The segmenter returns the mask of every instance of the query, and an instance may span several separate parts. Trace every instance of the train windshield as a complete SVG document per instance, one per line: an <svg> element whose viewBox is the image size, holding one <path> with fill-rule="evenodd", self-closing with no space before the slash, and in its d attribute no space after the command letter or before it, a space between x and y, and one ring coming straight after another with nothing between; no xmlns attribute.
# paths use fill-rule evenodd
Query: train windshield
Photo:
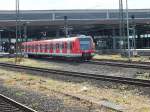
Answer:
<svg viewBox="0 0 150 112"><path fill-rule="evenodd" d="M91 49L91 38L79 38L80 42L80 49L83 50L87 50Z"/></svg>

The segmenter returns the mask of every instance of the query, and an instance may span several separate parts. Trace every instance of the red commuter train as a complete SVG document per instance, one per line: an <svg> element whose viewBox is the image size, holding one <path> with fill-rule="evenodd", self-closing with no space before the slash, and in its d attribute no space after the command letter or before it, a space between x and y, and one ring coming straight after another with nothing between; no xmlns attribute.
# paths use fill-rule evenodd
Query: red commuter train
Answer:
<svg viewBox="0 0 150 112"><path fill-rule="evenodd" d="M26 42L22 43L22 49L24 53L25 54L29 56L27 57L36 56L41 56L59 57L75 59L89 60L93 57L95 52L93 40L91 37L92 36L79 35L81 36L66 38L54 39L50 40L46 40L36 41Z"/></svg>

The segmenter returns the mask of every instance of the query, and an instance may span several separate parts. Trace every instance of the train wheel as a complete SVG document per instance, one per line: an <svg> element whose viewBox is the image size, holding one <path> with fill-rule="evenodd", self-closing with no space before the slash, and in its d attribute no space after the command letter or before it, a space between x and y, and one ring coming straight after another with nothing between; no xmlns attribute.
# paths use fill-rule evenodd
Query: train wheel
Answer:
<svg viewBox="0 0 150 112"><path fill-rule="evenodd" d="M33 58L34 56L30 54L30 56L28 53L28 58Z"/></svg>

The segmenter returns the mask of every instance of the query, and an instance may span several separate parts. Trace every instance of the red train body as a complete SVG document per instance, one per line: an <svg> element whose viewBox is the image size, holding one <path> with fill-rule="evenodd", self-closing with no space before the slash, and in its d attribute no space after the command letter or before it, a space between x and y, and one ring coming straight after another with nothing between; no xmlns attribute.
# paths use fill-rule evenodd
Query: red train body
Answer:
<svg viewBox="0 0 150 112"><path fill-rule="evenodd" d="M90 36L86 36L82 35L82 36L73 37L69 38L64 38L48 40L34 41L30 42L26 42L22 43L23 49L22 49L25 55L26 53L29 56L44 56L57 57L61 57L77 59L90 60L93 56L95 51L94 48L94 44L92 38Z"/></svg>

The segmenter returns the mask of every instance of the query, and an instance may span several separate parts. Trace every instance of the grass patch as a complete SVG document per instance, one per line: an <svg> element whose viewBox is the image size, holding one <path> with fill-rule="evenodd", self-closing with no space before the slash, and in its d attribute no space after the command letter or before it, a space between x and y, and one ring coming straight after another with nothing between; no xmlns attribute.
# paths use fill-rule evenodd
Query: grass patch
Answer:
<svg viewBox="0 0 150 112"><path fill-rule="evenodd" d="M128 58L120 55L121 54L115 55L100 55L96 54L93 58L94 59L100 59L111 60L115 60L126 61L130 60ZM131 57L131 61L142 62L150 62L150 57L148 56L137 56L135 57Z"/></svg>
<svg viewBox="0 0 150 112"><path fill-rule="evenodd" d="M59 67L53 64L48 63L48 61L46 62L44 62L32 59L27 58L23 58L19 61L18 62L17 64L28 66L35 67L48 68L57 68ZM0 62L13 63L15 63L15 58L0 58Z"/></svg>
<svg viewBox="0 0 150 112"><path fill-rule="evenodd" d="M22 91L14 93L17 95L15 96L21 96L25 95L25 92L20 92Z"/></svg>
<svg viewBox="0 0 150 112"><path fill-rule="evenodd" d="M137 112L150 112L150 108L148 107L144 107L140 108Z"/></svg>

